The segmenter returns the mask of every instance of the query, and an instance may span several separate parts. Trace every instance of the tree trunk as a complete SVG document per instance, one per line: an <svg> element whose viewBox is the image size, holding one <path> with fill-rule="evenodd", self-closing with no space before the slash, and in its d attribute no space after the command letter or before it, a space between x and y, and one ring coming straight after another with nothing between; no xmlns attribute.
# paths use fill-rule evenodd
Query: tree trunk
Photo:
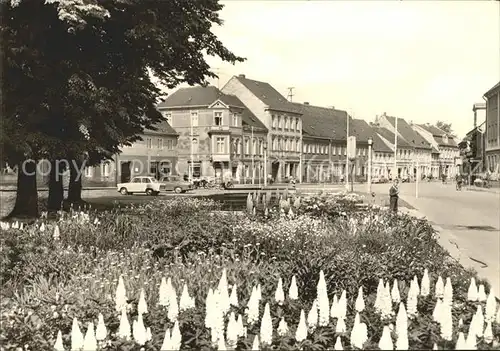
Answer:
<svg viewBox="0 0 500 351"><path fill-rule="evenodd" d="M60 165L57 161L51 161L51 164L49 178L49 188L48 203L47 208L49 212L53 212L58 211L61 209L64 198L63 179L62 173L62 169L60 169Z"/></svg>
<svg viewBox="0 0 500 351"><path fill-rule="evenodd" d="M82 180L81 167L82 163L77 160L70 160L70 175L68 193L67 201L71 204L75 205L79 205L83 203L81 195L82 189Z"/></svg>
<svg viewBox="0 0 500 351"><path fill-rule="evenodd" d="M37 163L32 160L25 160L18 164L17 179L17 188L16 199L14 207L10 214L6 217L12 218L13 217L20 218L18 217L27 218L35 218L39 216L38 207L38 197L36 177Z"/></svg>

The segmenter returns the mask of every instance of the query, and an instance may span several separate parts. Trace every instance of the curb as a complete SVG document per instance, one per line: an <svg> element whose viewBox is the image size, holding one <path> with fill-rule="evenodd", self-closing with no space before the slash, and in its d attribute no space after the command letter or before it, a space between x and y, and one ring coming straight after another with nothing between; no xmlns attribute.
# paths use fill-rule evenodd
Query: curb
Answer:
<svg viewBox="0 0 500 351"><path fill-rule="evenodd" d="M485 188L473 187L466 187L466 190L469 191L487 192L492 193L500 194L500 189L496 190L498 189Z"/></svg>
<svg viewBox="0 0 500 351"><path fill-rule="evenodd" d="M110 186L108 187L92 187L82 188L82 191L90 191L107 190L116 189L116 187L114 186ZM4 189L6 188L0 188L0 192L17 192L17 188L10 188ZM49 189L44 187L45 188L40 188L36 190L39 192L48 192ZM64 188L63 191L68 191L68 188Z"/></svg>

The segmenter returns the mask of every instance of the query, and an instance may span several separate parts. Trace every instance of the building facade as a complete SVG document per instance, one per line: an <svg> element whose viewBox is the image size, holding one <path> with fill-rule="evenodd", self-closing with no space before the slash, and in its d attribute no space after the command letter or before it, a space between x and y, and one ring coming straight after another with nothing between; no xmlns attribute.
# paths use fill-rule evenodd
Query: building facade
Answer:
<svg viewBox="0 0 500 351"><path fill-rule="evenodd" d="M268 160L267 171L276 181L281 182L290 176L301 180L300 156L302 148L302 125L301 114L292 103L288 102L281 94L268 83L252 80L245 77L245 75L238 75L231 78L221 89L223 93L236 96L268 131L267 136L267 155Z"/></svg>
<svg viewBox="0 0 500 351"><path fill-rule="evenodd" d="M264 148L267 136L267 129L236 96L222 93L218 88L210 86L206 87L199 87L182 88L170 95L157 107L179 135L178 148L178 173L194 178L207 176L220 178L231 177L237 181L244 182L249 178L259 182L263 177L263 164Z"/></svg>
<svg viewBox="0 0 500 351"><path fill-rule="evenodd" d="M383 139L374 128L372 136L373 141L372 160L372 177L381 177L389 179L392 168L393 170L394 160L394 150L391 148L391 144Z"/></svg>
<svg viewBox="0 0 500 351"><path fill-rule="evenodd" d="M486 170L496 175L497 177L500 172L500 82L483 95L486 99L485 146L485 156Z"/></svg>

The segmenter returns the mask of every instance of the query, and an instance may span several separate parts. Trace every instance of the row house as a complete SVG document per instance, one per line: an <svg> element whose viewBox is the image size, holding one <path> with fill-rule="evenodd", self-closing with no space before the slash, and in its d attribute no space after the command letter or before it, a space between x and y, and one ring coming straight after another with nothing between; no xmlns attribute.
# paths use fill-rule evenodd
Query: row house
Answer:
<svg viewBox="0 0 500 351"><path fill-rule="evenodd" d="M249 179L262 181L264 176L264 154L266 146L267 129L235 95L225 94L214 86L198 87L181 88L167 97L164 102L158 105L158 109L179 135L178 148L178 173L197 178L206 176L213 177L231 177L237 181L245 182Z"/></svg>
<svg viewBox="0 0 500 351"><path fill-rule="evenodd" d="M120 153L116 155L110 160L104 161L99 166L85 167L82 177L82 182L83 186L110 186L122 182L128 182L133 176L152 176L158 179L163 176L175 173L177 157L177 134L167 121L163 121L155 125L155 130L149 129L145 129L139 140L128 146L123 146Z"/></svg>
<svg viewBox="0 0 500 351"><path fill-rule="evenodd" d="M302 158L302 182L336 182L343 178L346 172L347 152L347 124L348 116L346 112L332 108L313 106L306 102L302 104L295 103L296 108L301 111L303 128L302 133L303 143ZM359 180L366 178L368 154L368 140L371 135L371 128L365 121L349 118L349 136L356 136L357 152L356 159L352 164L354 168L352 173Z"/></svg>
<svg viewBox="0 0 500 351"><path fill-rule="evenodd" d="M382 177L388 179L390 175L390 171L393 167L394 163L394 151L391 147L391 144L377 133L375 128L373 129L372 138L373 142L372 149L372 177Z"/></svg>
<svg viewBox="0 0 500 351"><path fill-rule="evenodd" d="M456 142L453 137L437 127L426 123L428 124L412 124L413 129L428 141L432 147L432 156L431 173L432 177L436 178L443 174L449 177L454 177L459 171L459 165L460 153Z"/></svg>
<svg viewBox="0 0 500 351"><path fill-rule="evenodd" d="M237 76L233 76L221 89L223 93L236 96L260 122L264 125L267 130L267 150L268 160L267 171L275 180L279 182L289 177L301 179L300 156L302 148L302 125L301 114L292 103L288 102L281 94L268 83L249 79L242 74Z"/></svg>
<svg viewBox="0 0 500 351"><path fill-rule="evenodd" d="M405 119L388 116L385 112L381 115L376 117L375 123L379 126L395 133L409 145L409 148L404 151L400 154L398 150L396 156L397 172L398 176L409 176L416 177L417 173L417 162L418 164L418 174L424 174L428 175L431 173L432 161L432 149L431 145L427 140L414 130L411 126ZM399 149L400 145L398 141L397 149ZM399 159L402 154L403 159Z"/></svg>
<svg viewBox="0 0 500 351"><path fill-rule="evenodd" d="M470 175L482 172L484 171L484 165L486 141L486 136L485 129L486 121L484 122L467 133L463 141L458 144L459 149L462 160L462 166L461 173Z"/></svg>
<svg viewBox="0 0 500 351"><path fill-rule="evenodd" d="M374 123L373 123L374 132L386 146L390 148L392 152L392 156L387 155L387 153L380 153L383 159L379 160L380 174L389 179L392 179L394 174L395 164L397 169L397 176L402 177L408 175L410 171L408 170L412 167L413 161L413 147L405 139L398 135L396 140L397 145L395 145L395 134L391 130L381 127ZM378 146L382 149L384 147Z"/></svg>
<svg viewBox="0 0 500 351"><path fill-rule="evenodd" d="M486 170L498 176L500 172L500 82L483 95L486 100L485 144L485 156Z"/></svg>

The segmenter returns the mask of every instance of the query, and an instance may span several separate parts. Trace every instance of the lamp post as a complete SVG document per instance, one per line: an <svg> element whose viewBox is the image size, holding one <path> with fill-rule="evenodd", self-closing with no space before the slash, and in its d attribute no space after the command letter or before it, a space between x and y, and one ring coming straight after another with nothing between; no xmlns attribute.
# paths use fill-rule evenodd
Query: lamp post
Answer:
<svg viewBox="0 0 500 351"><path fill-rule="evenodd" d="M368 140L368 193L371 194L372 178L372 147L373 141L372 137L369 137Z"/></svg>
<svg viewBox="0 0 500 351"><path fill-rule="evenodd" d="M264 159L264 186L267 187L267 142L265 142L263 143Z"/></svg>

